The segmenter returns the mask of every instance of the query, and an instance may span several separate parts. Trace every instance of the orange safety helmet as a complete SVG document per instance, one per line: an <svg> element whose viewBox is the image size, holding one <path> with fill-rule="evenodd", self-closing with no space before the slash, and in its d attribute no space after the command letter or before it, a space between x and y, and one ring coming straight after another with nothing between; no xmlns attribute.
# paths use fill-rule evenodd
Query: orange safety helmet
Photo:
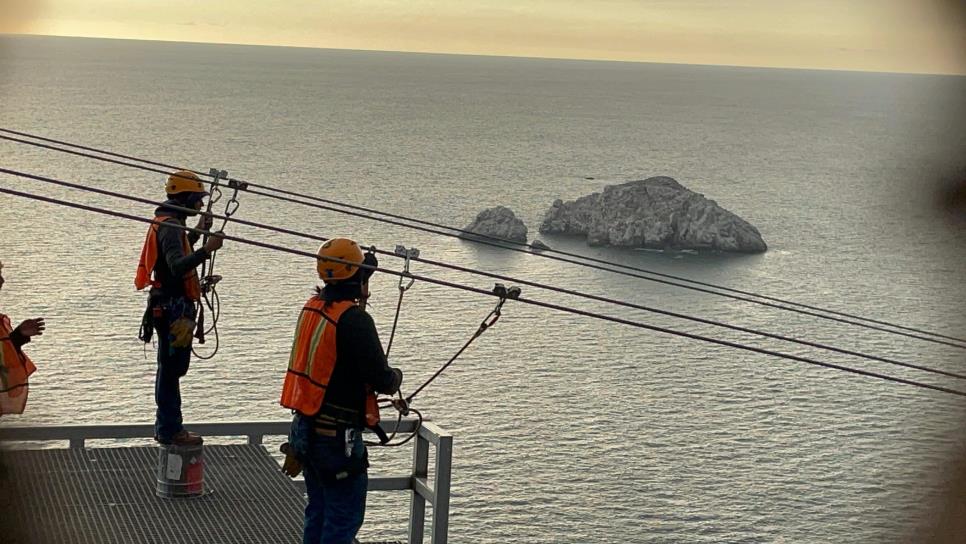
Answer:
<svg viewBox="0 0 966 544"><path fill-rule="evenodd" d="M185 170L180 170L170 175L165 186L165 190L168 195L172 195L182 193L199 193L208 194L199 178L195 173Z"/></svg>
<svg viewBox="0 0 966 544"><path fill-rule="evenodd" d="M345 238L333 238L322 244L318 250L317 272L320 278L327 282L346 280L353 276L359 267L344 263L327 260L322 258L334 258L358 264L362 264L364 260L363 252L355 241Z"/></svg>

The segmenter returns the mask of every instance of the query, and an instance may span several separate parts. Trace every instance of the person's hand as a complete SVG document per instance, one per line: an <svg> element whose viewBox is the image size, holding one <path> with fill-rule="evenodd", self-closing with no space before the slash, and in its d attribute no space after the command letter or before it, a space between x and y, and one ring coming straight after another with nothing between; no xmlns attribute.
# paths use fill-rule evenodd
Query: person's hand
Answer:
<svg viewBox="0 0 966 544"><path fill-rule="evenodd" d="M213 216L206 214L201 214L201 216L196 227L198 229L207 231L211 229L213 224Z"/></svg>
<svg viewBox="0 0 966 544"><path fill-rule="evenodd" d="M24 336L29 338L30 337L42 335L45 328L45 322L44 318L36 318L34 319L29 319L22 322L16 329Z"/></svg>
<svg viewBox="0 0 966 544"><path fill-rule="evenodd" d="M285 454L285 459L282 468L283 473L292 478L296 477L301 473L302 469L301 463L295 456L290 445L286 442L280 447L280 451Z"/></svg>
<svg viewBox="0 0 966 544"><path fill-rule="evenodd" d="M392 378L390 386L390 390L389 394L393 394L396 393L401 385L403 379L403 375L402 371L398 368L391 368Z"/></svg>
<svg viewBox="0 0 966 544"><path fill-rule="evenodd" d="M213 233L205 244L204 247L205 251L210 255L222 247L224 240L222 233Z"/></svg>

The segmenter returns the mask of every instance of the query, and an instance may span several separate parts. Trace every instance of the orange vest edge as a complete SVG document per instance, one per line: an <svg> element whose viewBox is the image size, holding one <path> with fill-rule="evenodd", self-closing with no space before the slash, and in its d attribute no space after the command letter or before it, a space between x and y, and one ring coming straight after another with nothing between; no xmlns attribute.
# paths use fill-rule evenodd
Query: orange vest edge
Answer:
<svg viewBox="0 0 966 544"><path fill-rule="evenodd" d="M24 411L28 394L28 377L37 369L29 357L14 345L10 337L13 330L10 320L6 315L0 313L0 415L7 414L20 414Z"/></svg>
<svg viewBox="0 0 966 544"><path fill-rule="evenodd" d="M148 287L161 288L161 283L151 277L158 258L158 251L157 234L160 223L174 218L170 216L156 216L149 228L142 248L135 276L134 283L137 290L142 290ZM184 289L186 297L192 300L197 301L201 299L201 293L200 282L196 270L192 269L184 276ZM191 253L192 249L185 232L182 230L182 242L186 255Z"/></svg>

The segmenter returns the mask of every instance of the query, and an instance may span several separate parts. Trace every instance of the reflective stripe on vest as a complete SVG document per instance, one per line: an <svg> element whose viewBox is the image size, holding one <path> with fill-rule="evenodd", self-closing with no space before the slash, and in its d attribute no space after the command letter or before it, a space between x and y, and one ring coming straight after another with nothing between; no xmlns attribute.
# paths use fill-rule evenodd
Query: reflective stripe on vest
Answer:
<svg viewBox="0 0 966 544"><path fill-rule="evenodd" d="M10 320L6 315L0 314L0 415L9 413L18 414L23 413L28 395L28 378L36 369L31 360L20 350L15 347L10 337L13 330Z"/></svg>
<svg viewBox="0 0 966 544"><path fill-rule="evenodd" d="M285 377L280 401L281 405L297 411L306 416L313 417L318 413L323 403L327 387L336 363L336 328L341 315L356 304L350 301L333 302L327 308L324 301L314 296L304 305L298 321L287 372Z"/></svg>
<svg viewBox="0 0 966 544"><path fill-rule="evenodd" d="M157 234L160 223L175 218L168 216L156 216L153 223L149 228L142 249L134 282L137 289L142 290L149 286L157 288L162 287L160 282L151 278L158 258L158 249ZM200 282L196 271L193 267L184 277L184 291L187 298L196 301L201 300L201 291ZM186 232L182 230L181 234L185 255L190 255L193 251Z"/></svg>

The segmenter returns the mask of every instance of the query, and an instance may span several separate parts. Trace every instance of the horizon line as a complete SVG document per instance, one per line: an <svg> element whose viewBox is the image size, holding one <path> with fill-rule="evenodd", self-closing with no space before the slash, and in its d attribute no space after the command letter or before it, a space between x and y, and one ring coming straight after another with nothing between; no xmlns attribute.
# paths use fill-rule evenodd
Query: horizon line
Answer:
<svg viewBox="0 0 966 544"><path fill-rule="evenodd" d="M653 60L640 60L520 55L410 50L363 49L280 44L263 44L232 42L165 40L159 39L115 37L57 34L11 33L0 32L0 37L55 38L126 41L215 46L236 46L334 51L411 54L420 55L437 55L513 59L613 63L705 67L738 68L832 72L895 75L966 77L966 72L939 72L889 71L868 69L773 65L753 64L736 64L690 63Z"/></svg>

